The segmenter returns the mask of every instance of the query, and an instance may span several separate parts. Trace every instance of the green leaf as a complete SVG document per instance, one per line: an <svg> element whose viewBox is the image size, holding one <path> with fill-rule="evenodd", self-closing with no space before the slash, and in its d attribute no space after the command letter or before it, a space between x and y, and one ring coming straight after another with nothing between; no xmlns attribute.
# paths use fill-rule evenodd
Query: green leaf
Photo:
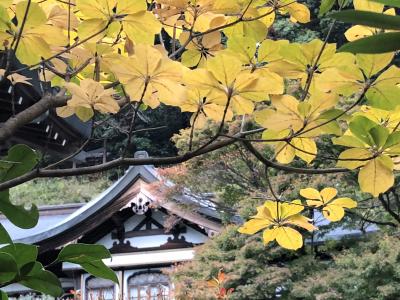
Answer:
<svg viewBox="0 0 400 300"><path fill-rule="evenodd" d="M118 278L113 270L108 267L100 260L96 261L94 261L86 263L82 263L80 264L84 270L96 277L105 278L103 279L108 279L118 284L119 283Z"/></svg>
<svg viewBox="0 0 400 300"><path fill-rule="evenodd" d="M327 13L327 12L331 10L334 5L336 1L337 0L322 0L321 3L319 10L318 16L320 17Z"/></svg>
<svg viewBox="0 0 400 300"><path fill-rule="evenodd" d="M388 138L389 134L389 130L386 128L382 126L375 126L369 130L369 132L373 140L375 145L379 148L383 146L386 142Z"/></svg>
<svg viewBox="0 0 400 300"><path fill-rule="evenodd" d="M38 250L37 246L19 243L14 243L16 244L6 246L0 249L1 252L4 252L8 253L14 257L16 261L17 265L19 269L21 268L28 263L36 261L38 254Z"/></svg>
<svg viewBox="0 0 400 300"><path fill-rule="evenodd" d="M365 38L348 43L343 46L339 49L339 52L364 53L376 54L377 53L384 53L396 51L400 49L400 32L390 32L388 33L384 33Z"/></svg>
<svg viewBox="0 0 400 300"><path fill-rule="evenodd" d="M37 164L38 160L38 155L34 150L27 146L22 144L19 144L14 146L9 149L8 154L6 161L15 162L6 172L2 177L0 181L6 181L20 176L26 173L31 170Z"/></svg>
<svg viewBox="0 0 400 300"><path fill-rule="evenodd" d="M384 146L384 149L389 148L400 143L400 132L398 131L389 135L386 142Z"/></svg>
<svg viewBox="0 0 400 300"><path fill-rule="evenodd" d="M378 13L364 11L350 10L347 10L339 12L333 13L330 16L335 19L345 22L377 28L385 29L400 30L400 16L395 16Z"/></svg>
<svg viewBox="0 0 400 300"><path fill-rule="evenodd" d="M35 262L35 265L30 272L26 275L22 276L21 281L19 283L27 287L44 294L49 295L56 297L60 296L63 291L59 279L52 273L43 269L43 266L39 262Z"/></svg>
<svg viewBox="0 0 400 300"><path fill-rule="evenodd" d="M400 0L369 0L371 1L383 4L388 6L395 7L396 7L400 8Z"/></svg>
<svg viewBox="0 0 400 300"><path fill-rule="evenodd" d="M63 261L80 264L80 263L84 263L103 259L112 257L110 253L104 246L100 245L78 244L72 244L65 246L61 251L58 256L57 261Z"/></svg>
<svg viewBox="0 0 400 300"><path fill-rule="evenodd" d="M17 276L18 272L18 267L16 262L13 256L8 253L4 252L3 251L2 253L0 249L0 285L8 282L12 280Z"/></svg>
<svg viewBox="0 0 400 300"><path fill-rule="evenodd" d="M391 110L396 108L400 104L400 100L398 96L400 91L399 87L395 85L388 85L390 84L380 85L378 84L373 86L367 91L366 96L368 104L376 108L387 110Z"/></svg>
<svg viewBox="0 0 400 300"><path fill-rule="evenodd" d="M2 224L0 224L0 245L3 244L11 244L13 243L11 238L10 236Z"/></svg>
<svg viewBox="0 0 400 300"><path fill-rule="evenodd" d="M1 291L0 292L0 300L8 300L8 296L5 292Z"/></svg>
<svg viewBox="0 0 400 300"><path fill-rule="evenodd" d="M0 192L0 211L15 225L21 228L27 229L36 226L39 218L39 212L37 206L33 204L30 209L25 209L23 205L14 205L10 202L9 198L9 194L8 190Z"/></svg>
<svg viewBox="0 0 400 300"><path fill-rule="evenodd" d="M358 138L365 143L366 143L371 146L375 144L373 138L370 133L370 129L377 126L378 125L369 119L363 116L357 116L353 118L349 124L349 128L352 133Z"/></svg>

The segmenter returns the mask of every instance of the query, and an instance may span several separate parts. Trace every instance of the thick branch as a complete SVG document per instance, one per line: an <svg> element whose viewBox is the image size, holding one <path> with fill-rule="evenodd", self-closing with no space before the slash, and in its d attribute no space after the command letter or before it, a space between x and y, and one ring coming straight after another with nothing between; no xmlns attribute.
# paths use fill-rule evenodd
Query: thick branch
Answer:
<svg viewBox="0 0 400 300"><path fill-rule="evenodd" d="M178 164L189 160L195 157L220 149L236 142L236 139L232 138L217 141L201 149L197 149L178 156L159 158L120 158L98 165L78 168L52 169L38 168L21 176L5 182L0 183L0 191L17 186L18 185L36 178L53 177L61 177L76 176L96 173L112 169L117 167L126 166L149 165L167 165ZM253 133L252 132L248 132L237 134L238 137Z"/></svg>
<svg viewBox="0 0 400 300"><path fill-rule="evenodd" d="M70 97L65 96L65 90L63 90L55 96L50 94L46 95L40 100L28 108L22 111L14 116L10 117L7 121L0 125L0 143L3 143L9 138L21 127L31 122L43 114L51 108L65 106Z"/></svg>

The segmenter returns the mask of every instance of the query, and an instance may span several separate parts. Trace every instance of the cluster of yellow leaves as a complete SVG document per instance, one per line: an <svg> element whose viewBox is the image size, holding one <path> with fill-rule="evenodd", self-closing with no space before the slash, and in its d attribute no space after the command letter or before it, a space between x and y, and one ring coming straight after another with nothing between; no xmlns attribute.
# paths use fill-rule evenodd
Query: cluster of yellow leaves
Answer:
<svg viewBox="0 0 400 300"><path fill-rule="evenodd" d="M119 105L112 96L114 93L114 89L104 89L103 85L91 79L85 79L81 81L79 86L74 83L66 83L65 86L72 95L72 99L68 101L68 105L57 109L58 116L69 117L75 113L81 120L86 122L93 117L95 110L104 113L115 113L119 111Z"/></svg>
<svg viewBox="0 0 400 300"><path fill-rule="evenodd" d="M313 231L317 228L309 222L312 220L300 214L304 209L304 206L302 205L300 200L295 200L290 203L268 200L261 206L257 207L257 214L250 220L243 224L238 231L245 234L254 234L259 231L265 229L263 232L263 240L265 245L275 240L283 248L296 250L302 247L303 243L302 235L296 230L292 226L300 227L309 231Z"/></svg>
<svg viewBox="0 0 400 300"><path fill-rule="evenodd" d="M301 102L292 96L288 95L278 96L272 96L271 103L275 109L268 108L254 113L255 121L268 130L264 131L262 137L266 140L281 139L286 138L286 141L272 142L274 146L276 158L279 162L286 164L291 162L297 156L309 163L314 159L317 153L317 147L314 138L323 133L330 134L340 134L340 128L336 122L331 122L324 126L319 126L329 119L329 110L335 106L338 100L337 95L329 94L315 93L311 98L305 101ZM324 101L320 100L324 97Z"/></svg>
<svg viewBox="0 0 400 300"><path fill-rule="evenodd" d="M360 169L359 178L361 189L375 196L387 190L393 183L393 171L399 158L398 124L375 119L379 114L397 121L400 69L393 64L394 53L375 55L355 55L348 53L337 53L336 44L326 43L317 39L303 44L267 39L268 32L277 14L287 15L292 22L306 23L310 21L310 13L306 5L290 0L156 0L152 1L94 0L75 0L70 7L66 1L7 1L0 3L0 50L16 50L15 56L21 62L38 68L42 80L50 82L52 86L66 87L72 97L67 106L56 111L63 117L75 114L84 121L90 119L96 111L103 113L116 113L119 108L114 96L125 97L131 101L143 103L153 109L162 104L171 105L192 113L191 123L194 128L200 129L210 120L217 123L230 121L246 114L265 130L261 138L274 149L276 161L287 164L298 158L310 164L318 154L317 139L324 134L335 136L332 142L349 148L338 157L338 166L353 169ZM354 0L355 9L394 14L393 10L384 11L383 4L365 0ZM377 33L376 29L356 25L345 33L349 40ZM338 103L360 100L352 106L357 110L364 97L367 101L367 108L349 116L338 107ZM10 73L5 69L4 74L13 84L30 82L22 75ZM103 85L117 82L122 88L104 90Z"/></svg>
<svg viewBox="0 0 400 300"><path fill-rule="evenodd" d="M339 157L338 166L350 169L355 169L360 168L358 180L362 191L367 192L375 196L388 190L394 183L394 179L393 170L395 167L392 157L396 157L400 155L400 131L394 131L399 123L398 120L396 125L393 124L392 118L398 118L398 112L393 114L393 117L388 111L386 115L388 123L379 124L374 122L371 117L379 116L382 110L377 110L376 113L369 111L369 117L365 116L360 113L353 117L349 125L349 129L343 136L333 139L334 144L345 146L351 148L342 152Z"/></svg>
<svg viewBox="0 0 400 300"><path fill-rule="evenodd" d="M0 5L0 49L15 49L18 39L19 34L23 23L24 27L20 37L16 55L20 62L29 65L37 63L43 58L51 57L53 48L66 45L67 41L66 37L63 33L62 28L53 15L47 16L45 12L38 3L30 3L29 8L29 12L25 15L26 10L27 12L28 1L21 1L9 9ZM16 18L17 25L14 24L13 17Z"/></svg>
<svg viewBox="0 0 400 300"><path fill-rule="evenodd" d="M349 209L357 207L357 202L348 197L342 198L335 198L337 194L337 190L334 188L327 187L329 188L325 188L319 192L315 189L311 188L301 189L299 194L303 197L307 199L306 202L308 206L314 207L322 210L324 217L330 221L334 222L342 219L345 213L344 208L349 208Z"/></svg>
<svg viewBox="0 0 400 300"><path fill-rule="evenodd" d="M308 231L313 231L318 229L312 223L313 220L300 214L304 210L304 206L300 200L294 200L291 202L287 202L272 200L268 200L261 206L257 207L257 214L253 216L238 229L240 233L252 235L263 229L263 240L265 245L275 240L283 248L294 250L301 248L303 244L302 234L292 227L299 227ZM308 206L322 211L325 218L333 222L341 220L345 213L344 208L356 208L358 203L350 198L335 198L337 194L337 190L329 187L324 189L320 192L312 188L300 189L300 195L304 197Z"/></svg>

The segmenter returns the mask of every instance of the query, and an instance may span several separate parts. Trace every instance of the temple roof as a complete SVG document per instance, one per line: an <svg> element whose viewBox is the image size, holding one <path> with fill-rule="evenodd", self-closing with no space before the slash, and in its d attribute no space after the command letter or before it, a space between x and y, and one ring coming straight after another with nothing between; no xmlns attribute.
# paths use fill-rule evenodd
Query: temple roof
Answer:
<svg viewBox="0 0 400 300"><path fill-rule="evenodd" d="M0 222L10 234L12 238L18 242L32 244L36 244L47 249L61 246L78 238L83 234L93 229L96 225L108 218L114 213L121 209L128 204L130 199L141 192L141 185L135 188L135 183L140 181L149 184L161 180L154 166L145 165L130 167L122 177L102 193L86 204L71 204L48 206L40 207L40 216L38 224L34 228L26 230L18 228L12 224L4 216L0 216ZM220 227L220 216L213 202L209 200L209 195L203 197L192 194L187 191L176 197L172 197L174 201L162 201L159 205L179 217L214 231L219 231ZM179 203L193 205L193 212L184 211L179 209ZM147 155L147 153L140 152L136 155ZM168 181L165 185L171 185Z"/></svg>

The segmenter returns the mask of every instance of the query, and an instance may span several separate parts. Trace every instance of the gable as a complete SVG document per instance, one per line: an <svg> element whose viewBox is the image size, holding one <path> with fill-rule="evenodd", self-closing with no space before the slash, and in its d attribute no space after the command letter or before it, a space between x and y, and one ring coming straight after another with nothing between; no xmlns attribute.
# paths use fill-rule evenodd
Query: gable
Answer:
<svg viewBox="0 0 400 300"><path fill-rule="evenodd" d="M109 227L104 231L105 227L99 229L88 233L88 239L91 236L102 236L98 230L102 230L103 237L91 242L103 245L113 253L124 253L146 251L165 249L175 249L192 247L196 245L202 244L208 239L208 235L203 229L196 225L181 219L171 227L167 224L169 216L167 211L163 209L149 209L143 214L136 214L132 212L130 216L124 215L122 212L118 217L114 217L113 226ZM80 242L85 242L86 237L82 237ZM129 208L125 208L125 213ZM125 220L121 219L125 217Z"/></svg>

